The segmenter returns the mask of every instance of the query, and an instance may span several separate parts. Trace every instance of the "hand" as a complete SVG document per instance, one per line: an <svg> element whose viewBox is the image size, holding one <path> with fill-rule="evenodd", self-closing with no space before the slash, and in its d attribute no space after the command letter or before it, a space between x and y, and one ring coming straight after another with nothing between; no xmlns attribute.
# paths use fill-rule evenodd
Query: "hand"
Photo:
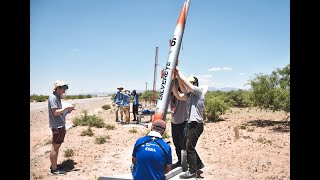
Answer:
<svg viewBox="0 0 320 180"><path fill-rule="evenodd" d="M67 108L69 112L70 112L75 109L75 104L72 105Z"/></svg>
<svg viewBox="0 0 320 180"><path fill-rule="evenodd" d="M174 70L174 73L179 79L180 75L180 71L177 65Z"/></svg>

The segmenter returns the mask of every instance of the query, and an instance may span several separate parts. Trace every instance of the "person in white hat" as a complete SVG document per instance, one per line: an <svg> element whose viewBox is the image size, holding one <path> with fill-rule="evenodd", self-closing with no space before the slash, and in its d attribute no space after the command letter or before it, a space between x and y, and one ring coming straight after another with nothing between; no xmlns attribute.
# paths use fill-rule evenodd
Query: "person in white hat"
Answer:
<svg viewBox="0 0 320 180"><path fill-rule="evenodd" d="M117 88L118 90L115 95L113 100L114 100L113 106L114 104L115 106L115 110L116 122L122 122L123 120L123 113L124 111L123 106L122 102L123 104L123 96L122 92L124 88L123 87L119 87ZM121 120L118 119L119 110L120 108L120 114Z"/></svg>
<svg viewBox="0 0 320 180"><path fill-rule="evenodd" d="M68 88L68 86L65 82L61 80L57 80L54 84L53 93L49 95L48 102L49 125L49 128L51 128L52 134L52 147L50 153L50 159L51 165L48 174L53 175L62 175L66 174L66 171L63 171L57 164L57 160L60 146L64 141L65 136L66 132L66 126L65 128L66 123L65 118L67 114L74 110L74 105L71 105L63 108L62 105L61 100L61 96L65 93Z"/></svg>

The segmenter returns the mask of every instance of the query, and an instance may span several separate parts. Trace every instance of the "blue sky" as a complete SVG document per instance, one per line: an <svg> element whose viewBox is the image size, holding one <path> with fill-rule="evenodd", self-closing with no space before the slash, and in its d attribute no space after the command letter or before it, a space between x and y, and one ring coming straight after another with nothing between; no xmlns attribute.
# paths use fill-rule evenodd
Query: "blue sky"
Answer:
<svg viewBox="0 0 320 180"><path fill-rule="evenodd" d="M49 95L52 91L54 80L63 80L69 84L68 95L84 94L100 92L115 92L117 87L122 86L126 89L153 90L153 84L156 47L158 47L157 88L160 89L160 72L168 60L169 42L173 35L179 14L185 0L52 0L30 0L30 94ZM199 83L217 88L230 87L247 89L246 83L258 73L270 74L274 69L284 67L290 63L290 0L191 0L179 57L179 67L185 76L194 75L199 78Z"/></svg>

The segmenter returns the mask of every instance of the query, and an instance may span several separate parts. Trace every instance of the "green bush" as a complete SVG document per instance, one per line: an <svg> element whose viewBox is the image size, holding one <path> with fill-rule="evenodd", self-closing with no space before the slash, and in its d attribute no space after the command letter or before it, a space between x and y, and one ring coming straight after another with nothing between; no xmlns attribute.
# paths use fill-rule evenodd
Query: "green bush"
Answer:
<svg viewBox="0 0 320 180"><path fill-rule="evenodd" d="M43 102L47 101L47 100L49 96L41 95L36 95L34 94L30 96L30 102L34 102L32 101L39 102Z"/></svg>
<svg viewBox="0 0 320 180"><path fill-rule="evenodd" d="M83 136L90 136L90 137L94 135L94 134L91 128L89 126L87 129L82 131L80 135Z"/></svg>
<svg viewBox="0 0 320 180"><path fill-rule="evenodd" d="M64 152L64 157L70 157L74 155L74 151L71 149L66 149Z"/></svg>
<svg viewBox="0 0 320 180"><path fill-rule="evenodd" d="M205 99L205 119L207 119L209 121L216 121L218 120L220 115L224 114L226 111L226 110L230 108L229 104L225 103L223 100L218 97L212 97L212 96Z"/></svg>
<svg viewBox="0 0 320 180"><path fill-rule="evenodd" d="M137 133L137 129L135 128L133 128L128 131L131 133Z"/></svg>
<svg viewBox="0 0 320 180"><path fill-rule="evenodd" d="M111 109L111 107L108 103L108 105L104 105L103 104L102 109L106 110Z"/></svg>
<svg viewBox="0 0 320 180"><path fill-rule="evenodd" d="M115 129L115 126L114 125L106 124L105 127L107 130L111 130Z"/></svg>
<svg viewBox="0 0 320 180"><path fill-rule="evenodd" d="M105 122L104 124L103 119L97 116L93 115L88 115L87 110L83 110L83 114L84 114L83 116L74 118L73 121L74 125L78 125L85 126L101 128L105 126Z"/></svg>
<svg viewBox="0 0 320 180"><path fill-rule="evenodd" d="M98 136L100 137L96 137L95 142L97 144L102 144L106 142L106 139L110 139L110 136Z"/></svg>

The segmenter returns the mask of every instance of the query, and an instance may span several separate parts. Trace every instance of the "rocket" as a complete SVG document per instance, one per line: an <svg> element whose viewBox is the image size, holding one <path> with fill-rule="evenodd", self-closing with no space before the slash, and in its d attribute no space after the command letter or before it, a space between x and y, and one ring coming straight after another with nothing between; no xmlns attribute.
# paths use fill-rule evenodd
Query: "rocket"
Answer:
<svg viewBox="0 0 320 180"><path fill-rule="evenodd" d="M169 55L163 75L159 94L157 102L157 105L153 120L152 121L152 125L156 120L160 119L165 120L166 118L167 111L169 102L169 97L171 92L173 76L173 71L176 65L176 60L178 59L182 40L184 32L186 20L187 20L188 8L189 10L191 0L186 0L186 1L183 6L178 19L174 33L173 38L169 41L171 42L170 46Z"/></svg>

